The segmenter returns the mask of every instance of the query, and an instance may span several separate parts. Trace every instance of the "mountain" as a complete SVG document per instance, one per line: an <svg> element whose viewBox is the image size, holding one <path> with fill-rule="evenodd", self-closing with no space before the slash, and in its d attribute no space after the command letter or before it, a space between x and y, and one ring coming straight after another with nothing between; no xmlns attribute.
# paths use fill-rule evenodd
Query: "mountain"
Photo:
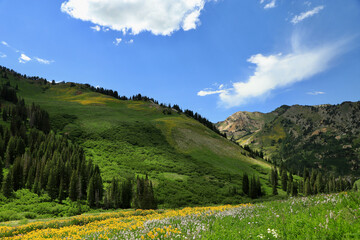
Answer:
<svg viewBox="0 0 360 240"><path fill-rule="evenodd" d="M270 193L272 189L267 185L269 172L271 165L260 158L252 158L248 156L247 151L205 126L209 124L197 115L190 117L175 108L171 108L161 105L147 98L143 100L122 100L115 97L100 93L94 88L87 84L49 82L42 78L25 76L2 67L0 76L1 84L7 84L16 87L16 94L28 104L35 103L48 112L50 120L51 130L58 134L66 136L84 149L85 157L100 167L105 189L115 177L124 182L128 177L134 178L138 176L143 177L147 175L154 185L155 194L160 206L173 207L208 204L242 202L244 197L240 193L242 177L243 173L259 176L265 192ZM2 108L12 104L8 103L2 103ZM8 126L9 123L0 121L1 125Z"/></svg>
<svg viewBox="0 0 360 240"><path fill-rule="evenodd" d="M299 106L301 105L288 106L284 105L269 113L260 113L238 112L229 117L224 121L216 124L220 131L239 143L241 145L247 145L254 150L263 151L265 156L278 163L284 162L287 166L295 171L301 172L304 167L313 168L318 168L329 173L333 173L337 175L360 175L360 102L343 102L342 104L334 105L329 104L313 106Z"/></svg>

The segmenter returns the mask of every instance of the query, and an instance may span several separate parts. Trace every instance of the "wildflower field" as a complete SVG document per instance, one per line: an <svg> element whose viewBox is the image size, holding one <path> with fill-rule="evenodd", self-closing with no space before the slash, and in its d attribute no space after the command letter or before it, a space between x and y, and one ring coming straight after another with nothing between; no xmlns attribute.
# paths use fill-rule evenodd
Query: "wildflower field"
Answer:
<svg viewBox="0 0 360 240"><path fill-rule="evenodd" d="M5 239L360 239L360 193L341 193L339 194L321 195L309 197L290 198L286 200L254 204L246 204L233 206L227 205L223 206L186 208L179 210L132 210L92 215L82 215L63 220L40 221L14 227L0 226L0 238Z"/></svg>

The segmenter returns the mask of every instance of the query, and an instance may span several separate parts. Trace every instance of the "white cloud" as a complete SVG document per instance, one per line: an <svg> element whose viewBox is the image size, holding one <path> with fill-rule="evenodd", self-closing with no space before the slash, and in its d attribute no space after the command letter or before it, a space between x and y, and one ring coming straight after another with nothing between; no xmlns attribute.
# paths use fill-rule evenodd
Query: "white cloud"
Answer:
<svg viewBox="0 0 360 240"><path fill-rule="evenodd" d="M35 60L40 63L45 64L49 64L55 62L53 60L49 60L43 59L36 57L34 57Z"/></svg>
<svg viewBox="0 0 360 240"><path fill-rule="evenodd" d="M7 42L3 41L0 43L3 44L5 46L9 47L9 44Z"/></svg>
<svg viewBox="0 0 360 240"><path fill-rule="evenodd" d="M311 10L306 12L301 13L300 15L294 16L292 20L290 21L294 24L296 24L302 21L307 18L319 13L320 11L324 9L324 6L322 5L320 6L318 6Z"/></svg>
<svg viewBox="0 0 360 240"><path fill-rule="evenodd" d="M122 42L122 38L116 38L114 42L113 43L117 46Z"/></svg>
<svg viewBox="0 0 360 240"><path fill-rule="evenodd" d="M226 90L214 90L216 91L212 90L202 90L198 92L197 95L200 96L204 96L216 94L222 93L226 93Z"/></svg>
<svg viewBox="0 0 360 240"><path fill-rule="evenodd" d="M264 7L264 9L268 9L276 7L276 0L271 0L271 1L267 3ZM265 1L260 2L262 3Z"/></svg>
<svg viewBox="0 0 360 240"><path fill-rule="evenodd" d="M127 43L131 44L135 41L133 39L129 39L131 40L127 41Z"/></svg>
<svg viewBox="0 0 360 240"><path fill-rule="evenodd" d="M200 96L205 96L211 94L219 94L220 100L220 104L229 107L238 106L247 103L249 99L257 98L266 96L272 91L276 89L285 87L304 80L308 79L313 76L326 70L333 59L344 51L344 47L347 42L346 40L330 44L325 44L319 47L311 48L303 48L298 46L291 52L285 55L281 54L271 55L265 56L261 54L253 55L247 61L256 65L255 72L245 81L241 81L233 83L231 88L224 89L220 89L216 91L212 91L203 90L197 93Z"/></svg>
<svg viewBox="0 0 360 240"><path fill-rule="evenodd" d="M1 52L0 53L0 58L6 58L7 56L7 55Z"/></svg>
<svg viewBox="0 0 360 240"><path fill-rule="evenodd" d="M96 25L91 27L90 28L97 32L99 32L101 30L100 26Z"/></svg>
<svg viewBox="0 0 360 240"><path fill-rule="evenodd" d="M308 95L315 95L313 96L317 95L321 95L326 93L325 92L319 91L315 91L311 92L307 92Z"/></svg>
<svg viewBox="0 0 360 240"><path fill-rule="evenodd" d="M110 28L114 30L125 32L129 32L133 34L138 34L143 31L148 31L156 35L170 35L181 28L185 31L195 29L199 23L199 19L200 13L206 2L212 0L123 0L67 0L61 4L61 11L68 14L74 18L92 22L97 25Z"/></svg>
<svg viewBox="0 0 360 240"><path fill-rule="evenodd" d="M20 63L25 63L32 60L31 58L24 54L21 54L21 55L18 59Z"/></svg>

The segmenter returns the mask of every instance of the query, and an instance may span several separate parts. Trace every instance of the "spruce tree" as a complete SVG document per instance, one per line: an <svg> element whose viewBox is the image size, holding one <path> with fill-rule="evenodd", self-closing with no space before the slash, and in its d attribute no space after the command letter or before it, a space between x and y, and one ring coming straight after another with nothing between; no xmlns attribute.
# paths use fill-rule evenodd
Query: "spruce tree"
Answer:
<svg viewBox="0 0 360 240"><path fill-rule="evenodd" d="M305 182L305 187L304 192L305 196L307 196L311 195L312 192L311 191L310 181L308 177Z"/></svg>
<svg viewBox="0 0 360 240"><path fill-rule="evenodd" d="M2 186L2 192L5 197L10 198L13 194L13 187L11 171L9 171Z"/></svg>
<svg viewBox="0 0 360 240"><path fill-rule="evenodd" d="M88 182L87 195L87 201L89 206L92 207L95 205L95 196L94 181L94 177L91 177L89 183Z"/></svg>
<svg viewBox="0 0 360 240"><path fill-rule="evenodd" d="M132 195L133 195L132 188L133 188L131 179L128 179L123 183L122 188L122 195L121 193L122 200L122 208L124 208L126 209L131 207Z"/></svg>
<svg viewBox="0 0 360 240"><path fill-rule="evenodd" d="M243 192L245 195L249 195L249 179L247 173L244 173L243 175L242 184L242 188Z"/></svg>
<svg viewBox="0 0 360 240"><path fill-rule="evenodd" d="M78 196L78 187L77 189L78 178L76 172L77 171L73 171L71 177L69 187L69 197L71 201L76 201Z"/></svg>
<svg viewBox="0 0 360 240"><path fill-rule="evenodd" d="M282 190L285 191L287 191L288 182L288 178L286 170L282 170L281 175Z"/></svg>

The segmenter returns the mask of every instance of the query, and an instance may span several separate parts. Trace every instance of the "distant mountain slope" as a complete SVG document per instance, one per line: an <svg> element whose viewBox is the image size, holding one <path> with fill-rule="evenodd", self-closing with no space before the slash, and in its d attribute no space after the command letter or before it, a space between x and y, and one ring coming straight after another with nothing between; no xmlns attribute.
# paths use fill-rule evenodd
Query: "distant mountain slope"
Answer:
<svg viewBox="0 0 360 240"><path fill-rule="evenodd" d="M234 114L224 121L217 124L220 131L226 133L230 139L232 137L241 144L248 145L254 149L263 150L265 154L274 160L279 161L283 160L290 168L301 171L303 167L317 167L326 171L344 175L352 174L359 175L360 153L360 102L346 102L336 105L302 106L298 105L290 106L282 106L274 111L266 114L258 113L239 112Z"/></svg>
<svg viewBox="0 0 360 240"><path fill-rule="evenodd" d="M10 81L12 86L18 86L17 94L26 100L29 105L34 102L49 112L52 128L61 133L67 134L85 149L86 156L100 166L104 181L109 183L114 176L123 180L127 177L148 174L150 179L154 182L157 196L160 204L172 207L216 203L229 203L242 201L241 195L232 191L235 187L241 190L241 182L243 173L259 175L263 184L264 191L271 192L270 188L266 185L268 177L266 175L271 165L265 161L244 156L245 150L212 131L197 121L179 113L174 109L164 114L164 108L150 101L124 101L92 91L87 85L70 83L64 83L52 84L41 79L33 80L11 72L4 72L0 75L1 83Z"/></svg>

